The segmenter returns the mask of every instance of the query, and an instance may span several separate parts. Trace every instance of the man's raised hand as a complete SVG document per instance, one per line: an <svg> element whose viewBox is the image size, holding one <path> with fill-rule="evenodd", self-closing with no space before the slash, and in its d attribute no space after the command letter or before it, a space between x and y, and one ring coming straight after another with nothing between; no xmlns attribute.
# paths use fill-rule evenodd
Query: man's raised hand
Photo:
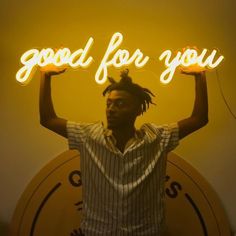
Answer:
<svg viewBox="0 0 236 236"><path fill-rule="evenodd" d="M50 64L48 65L47 65L43 67L40 68L41 73L43 73L48 76L51 76L60 74L65 72L67 68L65 67L60 67L53 65L55 64Z"/></svg>

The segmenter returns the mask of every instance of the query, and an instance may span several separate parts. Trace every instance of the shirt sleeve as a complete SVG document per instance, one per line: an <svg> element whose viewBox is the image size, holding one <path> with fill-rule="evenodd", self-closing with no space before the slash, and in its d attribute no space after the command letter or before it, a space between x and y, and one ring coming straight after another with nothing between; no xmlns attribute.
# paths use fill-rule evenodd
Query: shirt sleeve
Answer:
<svg viewBox="0 0 236 236"><path fill-rule="evenodd" d="M179 128L178 123L173 123L171 124L159 126L152 124L152 128L155 130L156 134L160 139L160 144L164 152L165 151L169 152L171 151L177 147L179 143Z"/></svg>
<svg viewBox="0 0 236 236"><path fill-rule="evenodd" d="M86 128L87 125L82 123L78 123L71 121L67 121L67 131L68 143L69 149L79 149L79 147L84 141L85 140Z"/></svg>
<svg viewBox="0 0 236 236"><path fill-rule="evenodd" d="M178 123L172 123L172 124L165 126L164 127L163 134L162 132L164 142L166 143L165 147L166 147L167 152L169 152L176 148L179 144L179 128Z"/></svg>

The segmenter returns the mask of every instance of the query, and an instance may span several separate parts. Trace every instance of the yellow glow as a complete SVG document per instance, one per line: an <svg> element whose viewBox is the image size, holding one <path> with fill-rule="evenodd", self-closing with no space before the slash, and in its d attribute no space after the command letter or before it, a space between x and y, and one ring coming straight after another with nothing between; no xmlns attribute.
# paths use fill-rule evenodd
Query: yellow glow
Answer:
<svg viewBox="0 0 236 236"><path fill-rule="evenodd" d="M209 56L204 60L204 58L207 52L207 49L203 49L200 55L198 55L198 52L194 49L187 49L183 52L178 51L175 57L170 62L171 58L172 52L169 50L164 51L159 58L159 60L163 60L165 57L165 64L167 68L161 75L160 77L160 81L165 84L169 83L172 79L176 69L178 66L182 66L187 68L191 68L191 66L196 66L200 67L200 70L203 71L207 69L212 69L218 66L220 63L224 58L225 57L221 56L213 63L213 61L216 55L217 51L218 50L213 50Z"/></svg>
<svg viewBox="0 0 236 236"><path fill-rule="evenodd" d="M148 55L143 58L143 53L139 50L141 49L136 49L136 50L130 58L130 54L128 50L121 49L117 50L123 40L123 35L117 31L112 37L102 60L97 70L95 75L95 79L97 83L102 84L107 80L108 71L108 67L113 66L117 68L119 68L126 65L126 66L129 65L134 62L136 67L140 68L141 67L145 65L149 59ZM112 54L114 54L112 58L113 59L108 60L110 59L108 58L112 56Z"/></svg>

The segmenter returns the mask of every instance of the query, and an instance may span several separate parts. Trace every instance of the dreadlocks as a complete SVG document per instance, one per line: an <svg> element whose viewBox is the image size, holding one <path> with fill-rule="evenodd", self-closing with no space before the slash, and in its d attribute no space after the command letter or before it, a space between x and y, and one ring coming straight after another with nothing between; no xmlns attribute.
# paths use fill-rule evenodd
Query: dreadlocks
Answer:
<svg viewBox="0 0 236 236"><path fill-rule="evenodd" d="M123 71L122 71L120 76L121 78L119 82L116 82L112 77L108 77L108 81L109 80L111 84L103 91L103 96L105 96L107 92L108 93L109 93L114 90L124 90L135 96L139 100L142 114L149 108L149 103L153 104L151 95L154 97L155 96L149 89L141 87L140 85L133 83L131 77L128 76L129 70L127 69Z"/></svg>

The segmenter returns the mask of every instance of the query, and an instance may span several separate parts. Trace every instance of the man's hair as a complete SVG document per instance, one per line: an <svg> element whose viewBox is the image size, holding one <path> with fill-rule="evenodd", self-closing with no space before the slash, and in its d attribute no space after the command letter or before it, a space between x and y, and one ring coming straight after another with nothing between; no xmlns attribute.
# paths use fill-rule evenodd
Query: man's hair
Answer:
<svg viewBox="0 0 236 236"><path fill-rule="evenodd" d="M111 84L108 86L106 88L103 92L103 96L104 96L114 90L122 90L126 91L131 94L137 98L138 98L141 108L141 113L146 112L146 111L149 107L149 104L156 104L152 102L152 98L151 96L155 97L155 96L149 89L141 87L141 86L137 84L132 82L132 78L128 76L129 70L127 69L123 71L122 70L120 76L121 78L119 82L116 82L113 78L108 76L108 80L109 80Z"/></svg>

